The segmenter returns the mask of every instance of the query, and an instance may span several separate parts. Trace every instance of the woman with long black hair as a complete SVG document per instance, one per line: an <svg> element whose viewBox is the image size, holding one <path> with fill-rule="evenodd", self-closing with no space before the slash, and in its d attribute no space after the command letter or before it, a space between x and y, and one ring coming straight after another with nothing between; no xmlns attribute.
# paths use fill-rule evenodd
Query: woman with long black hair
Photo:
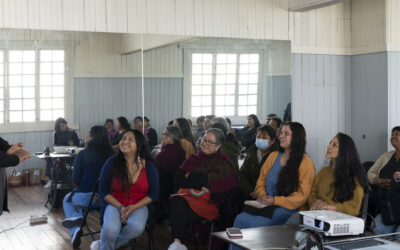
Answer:
<svg viewBox="0 0 400 250"><path fill-rule="evenodd" d="M91 244L91 249L114 249L141 235L145 227L148 216L148 212L147 205L158 198L159 188L158 172L152 159L150 153L146 140L143 134L137 130L127 129L119 143L119 150L116 156L109 159L105 164L101 173L99 189L100 195L102 199L101 208L101 222L103 225L100 235L100 241L96 241Z"/></svg>
<svg viewBox="0 0 400 250"><path fill-rule="evenodd" d="M192 130L191 130L189 122L184 118L178 118L174 120L173 126L179 127L183 136L181 143L182 148L184 149L186 158L188 158L191 154L195 153L195 143L193 137Z"/></svg>
<svg viewBox="0 0 400 250"><path fill-rule="evenodd" d="M259 176L254 193L259 203L269 206L274 206L272 213L268 216L257 215L243 212L237 216L234 223L234 227L243 228L248 228L284 224L289 217L296 212L298 208L304 206L310 193L313 180L315 176L315 166L312 160L305 154L306 136L304 128L300 123L294 122L290 122L284 124L279 137L281 147L279 153L278 151L271 153L262 167Z"/></svg>
<svg viewBox="0 0 400 250"><path fill-rule="evenodd" d="M359 214L363 197L368 191L368 183L366 173L360 161L358 152L354 142L350 136L339 132L330 142L327 148L326 157L330 161L330 165L321 169L315 179L307 202L309 210L332 210L355 216ZM287 222L287 224L299 224L298 214L294 214Z"/></svg>
<svg viewBox="0 0 400 250"><path fill-rule="evenodd" d="M63 222L63 226L69 228L69 231L72 238L72 244L74 248L78 247L80 244L80 237L82 233L80 229L80 225L83 219L82 207L87 207L96 184L96 182L99 177L103 166L105 162L113 153L108 137L108 133L105 127L101 126L92 126L85 139L86 148L78 153L74 161L74 168L72 178L74 184L78 186L78 187L64 197L63 203L63 207L66 218ZM99 207L99 203L93 200L92 207Z"/></svg>
<svg viewBox="0 0 400 250"><path fill-rule="evenodd" d="M125 131L131 128L131 126L126 117L121 116L117 118L116 123L116 127L118 131L118 132L115 136L112 142L113 148L116 150L118 150L118 145Z"/></svg>

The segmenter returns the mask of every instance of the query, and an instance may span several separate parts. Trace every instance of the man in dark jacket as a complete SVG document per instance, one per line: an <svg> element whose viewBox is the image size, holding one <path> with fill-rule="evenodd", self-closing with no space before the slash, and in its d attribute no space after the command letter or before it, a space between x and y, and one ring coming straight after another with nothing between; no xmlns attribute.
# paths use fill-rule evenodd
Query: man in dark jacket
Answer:
<svg viewBox="0 0 400 250"><path fill-rule="evenodd" d="M0 136L0 216L3 211L9 211L8 207L7 186L7 179L6 168L11 166L15 166L31 157L30 153L23 149L23 145L21 142L13 145L9 145L7 141L3 140Z"/></svg>

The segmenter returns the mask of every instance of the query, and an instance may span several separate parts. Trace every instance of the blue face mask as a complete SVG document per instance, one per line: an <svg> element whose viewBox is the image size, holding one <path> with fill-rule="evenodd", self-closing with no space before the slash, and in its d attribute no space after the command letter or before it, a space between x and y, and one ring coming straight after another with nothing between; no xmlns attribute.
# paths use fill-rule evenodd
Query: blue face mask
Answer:
<svg viewBox="0 0 400 250"><path fill-rule="evenodd" d="M268 149L269 145L269 140L265 139L256 139L256 140L255 144L258 149L260 150L264 150Z"/></svg>

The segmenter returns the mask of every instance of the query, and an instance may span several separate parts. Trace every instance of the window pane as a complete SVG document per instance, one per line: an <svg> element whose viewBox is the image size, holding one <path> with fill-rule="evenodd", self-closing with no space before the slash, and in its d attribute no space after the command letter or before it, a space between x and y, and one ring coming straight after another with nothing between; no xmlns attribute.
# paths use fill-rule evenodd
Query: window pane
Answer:
<svg viewBox="0 0 400 250"><path fill-rule="evenodd" d="M202 76L200 75L192 75L192 84L201 84L202 82Z"/></svg>
<svg viewBox="0 0 400 250"><path fill-rule="evenodd" d="M235 94L235 85L226 85L226 94Z"/></svg>
<svg viewBox="0 0 400 250"><path fill-rule="evenodd" d="M202 72L202 65L200 64L193 64L192 69L192 74L201 74Z"/></svg>
<svg viewBox="0 0 400 250"><path fill-rule="evenodd" d="M201 96L192 96L192 106L201 106Z"/></svg>
<svg viewBox="0 0 400 250"><path fill-rule="evenodd" d="M239 84L247 84L249 81L247 73L246 75L240 75L239 78Z"/></svg>
<svg viewBox="0 0 400 250"><path fill-rule="evenodd" d="M225 116L225 106L219 106L221 107L216 107L215 110L215 115L218 116Z"/></svg>
<svg viewBox="0 0 400 250"><path fill-rule="evenodd" d="M216 84L225 84L226 80L226 75L217 75L216 78Z"/></svg>
<svg viewBox="0 0 400 250"><path fill-rule="evenodd" d="M40 98L47 97L52 97L52 88L50 87L41 87L40 90Z"/></svg>
<svg viewBox="0 0 400 250"><path fill-rule="evenodd" d="M259 54L250 54L250 63L254 63L258 64L259 62Z"/></svg>
<svg viewBox="0 0 400 250"><path fill-rule="evenodd" d="M23 121L26 122L34 122L35 120L35 111L23 111Z"/></svg>
<svg viewBox="0 0 400 250"><path fill-rule="evenodd" d="M40 61L43 62L47 62L52 61L52 51L50 50L41 50L40 53Z"/></svg>
<svg viewBox="0 0 400 250"><path fill-rule="evenodd" d="M226 78L226 83L235 84L236 82L236 75L230 74L231 75L227 75Z"/></svg>
<svg viewBox="0 0 400 250"><path fill-rule="evenodd" d="M208 115L212 114L212 112L211 107L203 107L202 110L202 115Z"/></svg>
<svg viewBox="0 0 400 250"><path fill-rule="evenodd" d="M13 88L15 87L8 89L10 90L9 94L10 98L21 98L22 96L22 88Z"/></svg>
<svg viewBox="0 0 400 250"><path fill-rule="evenodd" d="M50 110L41 110L40 113L40 120L45 121L51 121L52 119L52 111Z"/></svg>
<svg viewBox="0 0 400 250"><path fill-rule="evenodd" d="M250 64L249 67L249 73L253 73L257 74L258 72L259 67L258 64Z"/></svg>
<svg viewBox="0 0 400 250"><path fill-rule="evenodd" d="M9 77L9 84L10 88L12 86L21 86L22 84L22 76L20 75L12 75L10 76Z"/></svg>
<svg viewBox="0 0 400 250"><path fill-rule="evenodd" d="M227 106L225 109L225 116L234 116L234 106Z"/></svg>
<svg viewBox="0 0 400 250"><path fill-rule="evenodd" d="M201 86L199 85L192 85L192 95L201 95Z"/></svg>
<svg viewBox="0 0 400 250"><path fill-rule="evenodd" d="M201 107L192 107L191 111L191 115L194 117L197 117L202 115L201 112Z"/></svg>
<svg viewBox="0 0 400 250"><path fill-rule="evenodd" d="M40 101L40 109L51 109L52 107L52 99L48 98L41 98Z"/></svg>
<svg viewBox="0 0 400 250"><path fill-rule="evenodd" d="M203 54L203 63L212 64L212 54Z"/></svg>
<svg viewBox="0 0 400 250"><path fill-rule="evenodd" d="M234 105L235 103L235 96L231 95L230 96L226 96L226 105Z"/></svg>
<svg viewBox="0 0 400 250"><path fill-rule="evenodd" d="M23 88L23 98L35 98L35 88L33 87L27 87Z"/></svg>
<svg viewBox="0 0 400 250"><path fill-rule="evenodd" d="M3 51L0 51L0 63L4 62L4 56Z"/></svg>
<svg viewBox="0 0 400 250"><path fill-rule="evenodd" d="M202 54L192 54L192 63L202 63Z"/></svg>
<svg viewBox="0 0 400 250"><path fill-rule="evenodd" d="M247 106L239 106L238 109L238 116L248 116L246 115L251 114L247 112Z"/></svg>
<svg viewBox="0 0 400 250"><path fill-rule="evenodd" d="M249 92L247 93L252 94L257 94L257 85L248 85Z"/></svg>
<svg viewBox="0 0 400 250"><path fill-rule="evenodd" d="M216 96L215 99L215 105L219 106L224 105L225 105L225 96Z"/></svg>
<svg viewBox="0 0 400 250"><path fill-rule="evenodd" d="M236 72L236 64L228 64L226 70L228 74L235 74Z"/></svg>
<svg viewBox="0 0 400 250"><path fill-rule="evenodd" d="M256 114L257 112L256 106L249 106L248 109L248 114Z"/></svg>
<svg viewBox="0 0 400 250"><path fill-rule="evenodd" d="M202 92L200 92L204 95L210 95L212 94L212 90L211 85L203 85L202 88Z"/></svg>
<svg viewBox="0 0 400 250"><path fill-rule="evenodd" d="M203 75L202 79L202 83L205 84L212 84L212 76L210 75Z"/></svg>
<svg viewBox="0 0 400 250"><path fill-rule="evenodd" d="M217 54L217 64L226 64L227 62L227 55L225 54Z"/></svg>
<svg viewBox="0 0 400 250"><path fill-rule="evenodd" d="M23 51L23 58L22 58L24 62L35 62L35 51L30 51L27 50Z"/></svg>
<svg viewBox="0 0 400 250"><path fill-rule="evenodd" d="M62 85L60 86L64 85L64 74L56 74L54 75L53 76L53 85Z"/></svg>
<svg viewBox="0 0 400 250"><path fill-rule="evenodd" d="M206 74L212 74L212 65L210 64L204 64L203 67L203 73Z"/></svg>
<svg viewBox="0 0 400 250"><path fill-rule="evenodd" d="M52 73L52 64L50 63L41 63L40 66L40 72L41 74L45 74Z"/></svg>
<svg viewBox="0 0 400 250"><path fill-rule="evenodd" d="M22 63L10 63L9 66L9 73L12 74L22 74Z"/></svg>
<svg viewBox="0 0 400 250"><path fill-rule="evenodd" d="M216 94L218 95L225 94L225 85L217 85L216 88Z"/></svg>
<svg viewBox="0 0 400 250"><path fill-rule="evenodd" d="M10 107L8 108L11 110L22 110L22 100L20 99L11 99L9 103Z"/></svg>
<svg viewBox="0 0 400 250"><path fill-rule="evenodd" d="M247 94L248 92L248 85L239 85L239 94Z"/></svg>
<svg viewBox="0 0 400 250"><path fill-rule="evenodd" d="M53 98L52 105L53 109L63 109L64 107L64 99L62 98L55 98L54 100Z"/></svg>
<svg viewBox="0 0 400 250"><path fill-rule="evenodd" d="M35 74L35 64L33 63L24 63L23 66L23 73L26 74Z"/></svg>
<svg viewBox="0 0 400 250"><path fill-rule="evenodd" d="M247 99L248 101L247 95L243 95L239 96L238 100L238 104L241 105L246 105L248 104Z"/></svg>
<svg viewBox="0 0 400 250"><path fill-rule="evenodd" d="M9 51L9 61L12 62L22 62L22 51L18 51L12 50L13 51Z"/></svg>
<svg viewBox="0 0 400 250"><path fill-rule="evenodd" d="M257 95L249 95L248 98L248 104L251 105L256 105L257 103Z"/></svg>
<svg viewBox="0 0 400 250"><path fill-rule="evenodd" d="M202 105L211 105L211 96L202 96Z"/></svg>
<svg viewBox="0 0 400 250"><path fill-rule="evenodd" d="M249 63L249 55L247 54L241 54L240 57L240 62L241 64L245 63Z"/></svg>
<svg viewBox="0 0 400 250"><path fill-rule="evenodd" d="M52 83L52 75L45 74L41 74L40 77L40 85L51 85Z"/></svg>
<svg viewBox="0 0 400 250"><path fill-rule="evenodd" d="M228 54L227 57L227 63L232 64L236 64L237 57L236 54Z"/></svg>
<svg viewBox="0 0 400 250"><path fill-rule="evenodd" d="M35 110L35 99L24 99L23 102L23 109L26 110Z"/></svg>
<svg viewBox="0 0 400 250"><path fill-rule="evenodd" d="M0 112L0 123L4 123L4 113L2 112Z"/></svg>
<svg viewBox="0 0 400 250"><path fill-rule="evenodd" d="M10 111L10 122L22 122L22 111Z"/></svg>
<svg viewBox="0 0 400 250"><path fill-rule="evenodd" d="M55 97L64 97L64 88L62 87L53 87L53 92L52 96Z"/></svg>
<svg viewBox="0 0 400 250"><path fill-rule="evenodd" d="M4 73L4 64L0 63L0 75L3 75Z"/></svg>
<svg viewBox="0 0 400 250"><path fill-rule="evenodd" d="M225 74L227 70L227 68L226 64L218 64L217 67L217 74Z"/></svg>
<svg viewBox="0 0 400 250"><path fill-rule="evenodd" d="M251 83L258 83L258 74L251 74L250 73L248 82Z"/></svg>
<svg viewBox="0 0 400 250"><path fill-rule="evenodd" d="M249 65L245 64L241 64L243 65L240 65L240 71L239 69L240 74L247 74L249 71Z"/></svg>
<svg viewBox="0 0 400 250"><path fill-rule="evenodd" d="M22 80L23 86L35 86L35 76L33 75L23 75Z"/></svg>

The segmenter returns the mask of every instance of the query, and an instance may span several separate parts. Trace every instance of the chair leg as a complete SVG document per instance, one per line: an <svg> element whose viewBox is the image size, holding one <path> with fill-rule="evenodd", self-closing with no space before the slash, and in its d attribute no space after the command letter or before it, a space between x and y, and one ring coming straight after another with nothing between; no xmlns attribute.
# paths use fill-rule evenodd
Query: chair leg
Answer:
<svg viewBox="0 0 400 250"><path fill-rule="evenodd" d="M196 239L195 226L196 225L192 224L192 233L193 241L195 248L195 250L198 250L197 240Z"/></svg>
<svg viewBox="0 0 400 250"><path fill-rule="evenodd" d="M211 227L208 241L208 250L211 250L212 232L213 234L214 224L215 222L214 221L211 223Z"/></svg>

